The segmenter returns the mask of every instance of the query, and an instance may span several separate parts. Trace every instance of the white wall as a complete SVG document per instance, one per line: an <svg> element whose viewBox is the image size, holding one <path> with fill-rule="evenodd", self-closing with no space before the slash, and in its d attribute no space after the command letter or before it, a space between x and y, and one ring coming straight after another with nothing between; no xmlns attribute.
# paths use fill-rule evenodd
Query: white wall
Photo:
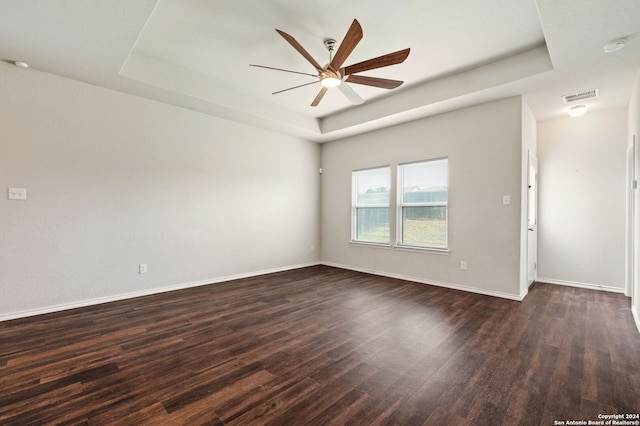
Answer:
<svg viewBox="0 0 640 426"><path fill-rule="evenodd" d="M325 263L392 276L396 276L512 298L520 298L521 174L522 148L522 100L518 97L476 106L323 145L321 160L323 169L321 192L322 259ZM449 206L449 241L451 250L448 255L355 245L350 243L351 170L390 164L394 176L397 163L449 156L450 181ZM511 195L511 206L502 205L502 195ZM459 267L461 259L468 262L468 271L462 271ZM395 219L395 212L392 208L391 224ZM392 242L394 239L394 226L392 225Z"/></svg>
<svg viewBox="0 0 640 426"><path fill-rule="evenodd" d="M31 70L24 71L0 61L0 319L126 295L153 292L160 288L194 284L317 262L318 252L309 250L319 245L319 146L306 141L250 127L179 108ZM25 187L28 192L27 201L8 201L7 187ZM138 263L148 263L149 273L138 274Z"/></svg>
<svg viewBox="0 0 640 426"><path fill-rule="evenodd" d="M627 131L627 110L623 108L590 113L578 118L569 117L540 122L538 126L539 182L539 267L538 280L597 288L601 287L616 291L624 291L625 259L625 178Z"/></svg>
<svg viewBox="0 0 640 426"><path fill-rule="evenodd" d="M640 331L640 259L640 220L640 188L633 190L635 201L634 234L632 237L634 250L634 274L632 286L632 309L638 330ZM629 143L632 143L634 134L636 141L636 148L634 164L635 171L634 175L636 180L640 181L640 81L640 74L638 74L634 88L631 97L628 110L628 137Z"/></svg>

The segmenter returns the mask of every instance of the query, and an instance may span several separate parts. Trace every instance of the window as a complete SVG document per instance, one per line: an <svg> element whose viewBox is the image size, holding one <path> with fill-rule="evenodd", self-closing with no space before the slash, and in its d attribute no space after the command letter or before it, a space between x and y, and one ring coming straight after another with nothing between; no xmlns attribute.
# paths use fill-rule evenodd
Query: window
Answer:
<svg viewBox="0 0 640 426"><path fill-rule="evenodd" d="M447 249L448 183L448 158L430 160L398 165L398 245L424 248L441 249Z"/></svg>
<svg viewBox="0 0 640 426"><path fill-rule="evenodd" d="M352 241L388 244L390 243L389 220L390 190L390 167L382 167L352 172Z"/></svg>

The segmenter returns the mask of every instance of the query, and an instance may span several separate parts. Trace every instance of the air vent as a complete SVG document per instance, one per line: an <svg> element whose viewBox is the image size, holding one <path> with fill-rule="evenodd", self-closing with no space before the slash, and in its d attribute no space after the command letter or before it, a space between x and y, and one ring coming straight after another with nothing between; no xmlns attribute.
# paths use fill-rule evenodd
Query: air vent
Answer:
<svg viewBox="0 0 640 426"><path fill-rule="evenodd" d="M568 95L562 97L565 104L567 104L585 99L594 98L598 97L599 92L598 89L592 89L590 90L584 91Z"/></svg>

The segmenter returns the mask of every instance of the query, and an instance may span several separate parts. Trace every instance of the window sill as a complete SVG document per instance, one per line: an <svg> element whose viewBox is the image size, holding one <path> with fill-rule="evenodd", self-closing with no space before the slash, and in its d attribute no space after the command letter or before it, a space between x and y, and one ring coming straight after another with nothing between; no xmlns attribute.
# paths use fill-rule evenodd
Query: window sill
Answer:
<svg viewBox="0 0 640 426"><path fill-rule="evenodd" d="M386 243L382 243L366 242L350 240L350 245L358 246L371 247L376 248L391 249L392 247L390 244Z"/></svg>
<svg viewBox="0 0 640 426"><path fill-rule="evenodd" d="M422 247L415 246L395 245L394 248L398 250L404 251L421 252L427 252L432 254L443 255L448 255L450 251L449 249L442 249Z"/></svg>
<svg viewBox="0 0 640 426"><path fill-rule="evenodd" d="M398 245L393 245L385 243L364 242L351 240L349 243L350 245L355 246L378 248L387 249L393 249L403 251L417 252L428 253L439 255L448 255L450 251L449 249L443 249L420 247L416 246Z"/></svg>

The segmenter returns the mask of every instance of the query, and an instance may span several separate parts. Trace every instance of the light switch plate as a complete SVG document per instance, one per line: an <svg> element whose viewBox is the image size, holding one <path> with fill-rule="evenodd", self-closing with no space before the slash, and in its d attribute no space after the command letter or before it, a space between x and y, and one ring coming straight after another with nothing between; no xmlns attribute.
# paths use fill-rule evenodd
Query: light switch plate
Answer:
<svg viewBox="0 0 640 426"><path fill-rule="evenodd" d="M508 195L504 195L503 198L503 205L510 205L511 199L510 201L510 196Z"/></svg>
<svg viewBox="0 0 640 426"><path fill-rule="evenodd" d="M8 199L11 200L26 200L27 192L26 188L9 188L8 191Z"/></svg>

